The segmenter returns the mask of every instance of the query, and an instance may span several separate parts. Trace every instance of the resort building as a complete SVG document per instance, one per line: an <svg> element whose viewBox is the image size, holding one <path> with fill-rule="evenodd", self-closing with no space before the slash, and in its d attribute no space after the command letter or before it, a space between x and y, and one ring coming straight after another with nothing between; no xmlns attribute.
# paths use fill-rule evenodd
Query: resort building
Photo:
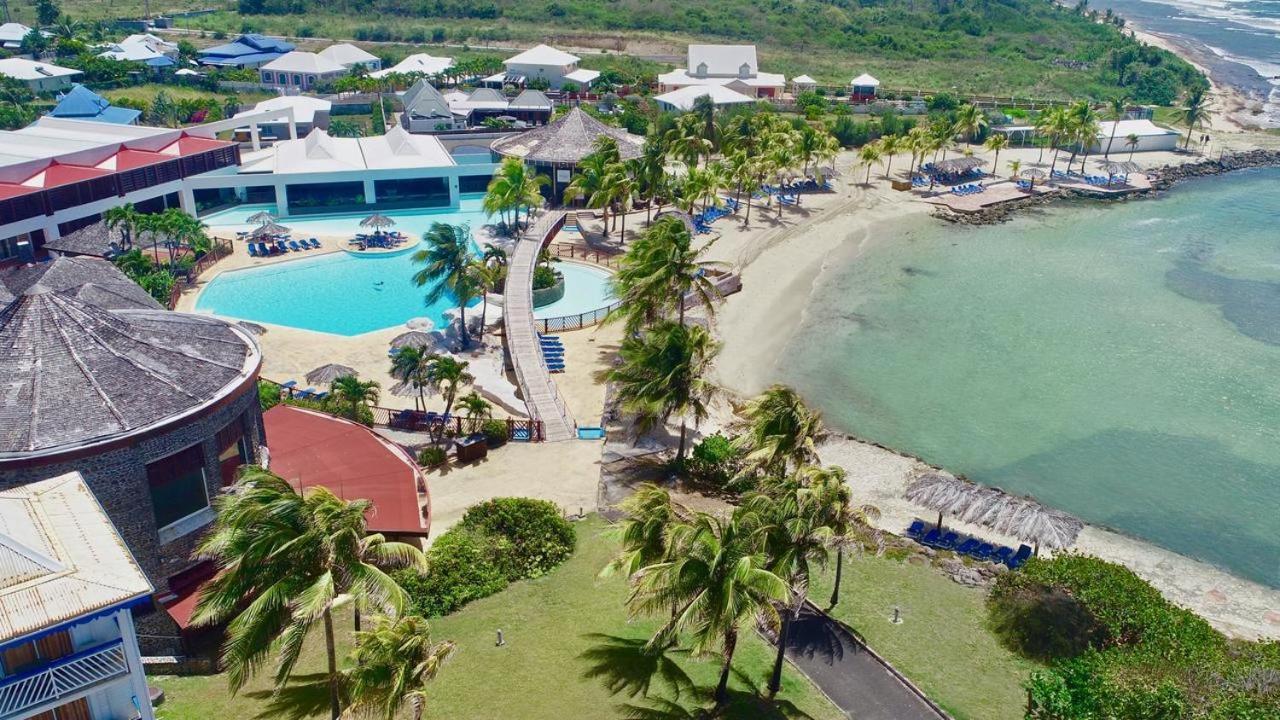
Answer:
<svg viewBox="0 0 1280 720"><path fill-rule="evenodd" d="M502 137L492 143L491 148L500 155L521 159L535 170L551 178L553 183L545 190L553 202L561 202L564 189L571 181L573 173L584 157L593 152L598 138L609 137L616 141L621 160L635 159L643 154L645 139L621 129L609 126L592 117L579 108L574 108L565 115L545 125L519 134Z"/></svg>
<svg viewBox="0 0 1280 720"><path fill-rule="evenodd" d="M296 46L281 39L271 38L258 34L244 34L232 42L206 49L201 52L198 62L203 65L222 67L232 67L244 69L257 69L294 50Z"/></svg>
<svg viewBox="0 0 1280 720"><path fill-rule="evenodd" d="M869 102L875 100L881 82L869 74L864 73L854 78L850 84L850 100L854 102Z"/></svg>
<svg viewBox="0 0 1280 720"><path fill-rule="evenodd" d="M369 73L371 77L380 78L393 74L419 74L427 76L432 76L443 73L453 67L454 59L446 57L436 57L423 53L410 55L392 67Z"/></svg>
<svg viewBox="0 0 1280 720"><path fill-rule="evenodd" d="M34 93L43 93L59 91L71 87L74 77L81 75L82 71L16 57L0 59L0 74L22 82Z"/></svg>
<svg viewBox="0 0 1280 720"><path fill-rule="evenodd" d="M1122 152L1130 152L1171 151L1175 150L1182 136L1177 131L1159 126L1146 119L1135 120L1103 121L1098 123L1099 129L1096 141L1090 149L1090 153L1107 152L1113 153ZM1129 135L1137 135L1137 145L1130 145Z"/></svg>
<svg viewBox="0 0 1280 720"><path fill-rule="evenodd" d="M188 179L196 203L221 204L238 201L275 203L278 216L365 210L374 207L458 207L460 192L483 192L495 169L493 158L487 155L478 162L459 164L436 136L412 134L398 125L381 136L354 138L332 137L323 130L313 129L305 138L281 141L261 152L246 153L242 165Z"/></svg>
<svg viewBox="0 0 1280 720"><path fill-rule="evenodd" d="M536 79L545 80L552 89L561 89L567 84L572 84L584 90L601 74L597 71L579 68L579 57L544 44L539 44L504 61L505 72L484 79L484 84L500 86L506 84L525 85L530 80Z"/></svg>
<svg viewBox="0 0 1280 720"><path fill-rule="evenodd" d="M237 113L234 118L258 117L269 111L281 111L279 119L256 123L257 129L261 140L272 140L289 139L307 135L314 128L327 129L332 105L331 101L315 97L299 95L288 95L269 99L258 103L250 110ZM247 135L251 133L251 128L238 128L236 133ZM242 141L246 138L236 137ZM289 124L292 117L292 128Z"/></svg>
<svg viewBox="0 0 1280 720"><path fill-rule="evenodd" d="M329 82L348 73L348 68L316 53L300 51L291 51L261 66L259 71L262 83L282 89L301 90L309 90L320 84Z"/></svg>
<svg viewBox="0 0 1280 720"><path fill-rule="evenodd" d="M82 85L77 83L67 92L58 96L58 103L49 114L52 117L125 125L136 125L141 114L140 110L131 108L115 107L106 99Z"/></svg>
<svg viewBox="0 0 1280 720"><path fill-rule="evenodd" d="M166 41L150 33L131 35L120 41L107 46L100 56L120 61L141 63L153 68L166 68L175 65L179 56L177 44Z"/></svg>
<svg viewBox="0 0 1280 720"><path fill-rule="evenodd" d="M0 717L58 720L150 720L154 718L134 626L133 611L151 607L152 586L80 474L73 472L0 492L0 630Z"/></svg>
<svg viewBox="0 0 1280 720"><path fill-rule="evenodd" d="M23 40L33 29L20 23L12 22L0 24L0 47L9 50L20 49Z"/></svg>
<svg viewBox="0 0 1280 720"><path fill-rule="evenodd" d="M466 127L466 117L455 114L443 94L425 79L420 79L403 94L402 101L404 110L401 116L401 127L413 133L427 133Z"/></svg>
<svg viewBox="0 0 1280 720"><path fill-rule="evenodd" d="M17 267L0 274L0 366L7 368L0 385L6 403L0 407L0 489L12 489L77 471L112 521L163 603L187 588L196 566L191 553L215 515L211 504L242 464L258 463L264 438L256 383L262 359L257 344L245 328L213 317L167 311L106 260L64 256L48 262ZM155 612L136 618L147 654L184 654L180 625L167 613Z"/></svg>
<svg viewBox="0 0 1280 720"><path fill-rule="evenodd" d="M658 95L653 98L663 109L680 112L691 110L698 98L706 96L710 98L714 105L721 108L734 105L751 104L758 102L756 98L739 92L727 86L711 85L694 85L685 87Z"/></svg>
<svg viewBox="0 0 1280 720"><path fill-rule="evenodd" d="M786 85L785 77L781 74L761 72L758 67L756 47L752 45L716 45L697 44L688 46L687 55L688 67L658 75L659 90L665 93L692 86L725 86L739 93L755 98L782 96Z"/></svg>
<svg viewBox="0 0 1280 720"><path fill-rule="evenodd" d="M540 125L549 122L554 111L554 104L547 95L536 89L525 89L509 102L506 114L517 121L532 125Z"/></svg>
<svg viewBox="0 0 1280 720"><path fill-rule="evenodd" d="M188 192L184 192L184 180L198 174L238 165L240 148L235 143L195 136L188 130L142 127L44 116L24 129L0 132L0 259L18 256L28 259L48 240L97 221L106 209L131 202L143 213L181 206L191 212L196 210Z"/></svg>
<svg viewBox="0 0 1280 720"><path fill-rule="evenodd" d="M377 57L358 47L349 43L338 43L321 50L318 54L322 57L345 68L349 71L357 67L363 67L370 71L377 71L381 69L381 60Z"/></svg>
<svg viewBox="0 0 1280 720"><path fill-rule="evenodd" d="M415 133L432 133L481 126L487 118L502 118L518 124L536 125L548 122L554 110L554 103L542 92L528 88L510 100L498 90L491 88L478 88L469 93L457 91L442 93L424 79L419 79L402 97L404 108L400 123L403 128Z"/></svg>

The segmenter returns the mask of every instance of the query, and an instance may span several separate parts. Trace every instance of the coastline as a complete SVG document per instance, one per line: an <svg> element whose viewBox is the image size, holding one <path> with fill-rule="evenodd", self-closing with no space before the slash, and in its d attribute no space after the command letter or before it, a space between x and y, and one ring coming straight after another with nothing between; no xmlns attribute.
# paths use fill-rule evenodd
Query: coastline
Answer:
<svg viewBox="0 0 1280 720"><path fill-rule="evenodd" d="M909 193L892 192L882 180L863 186L861 171L848 176L856 160L846 152L837 165L844 173L833 196L816 197L803 217L796 217L751 236L749 229L733 228L714 241L708 253L709 258L736 266L748 291L726 298L713 321L723 348L713 374L716 383L740 398L750 397L776 380L778 363L785 358L791 338L801 325L827 270L857 260L880 243L894 241L898 222L932 209ZM1126 565L1163 592L1173 602L1198 613L1227 635L1242 638L1280 637L1280 591L1236 576L1215 566L1101 526L1087 524L1074 549ZM844 466L859 498L878 506L883 514L876 526L898 534L915 518L932 518L933 514L901 498L906 484L915 474L932 468L926 463L901 452L846 436L821 447L822 462ZM1157 188L1143 195L1149 197L1185 178L1224 173L1233 167L1185 154L1152 171ZM704 433L728 420L721 415L705 426ZM986 529L966 528L987 537L998 537ZM1280 156L1268 152L1266 164L1276 164Z"/></svg>

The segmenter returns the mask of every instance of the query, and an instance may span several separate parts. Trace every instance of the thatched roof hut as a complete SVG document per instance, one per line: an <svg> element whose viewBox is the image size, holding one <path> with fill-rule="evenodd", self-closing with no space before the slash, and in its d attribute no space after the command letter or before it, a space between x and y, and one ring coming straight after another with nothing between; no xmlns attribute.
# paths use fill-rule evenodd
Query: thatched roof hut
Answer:
<svg viewBox="0 0 1280 720"><path fill-rule="evenodd" d="M621 129L609 126L592 117L579 108L574 108L562 117L543 126L515 135L500 138L492 143L491 148L502 155L521 159L528 163L558 166L574 166L594 150L598 138L604 136L613 138L617 143L620 157L624 160L634 159L642 155L645 139Z"/></svg>
<svg viewBox="0 0 1280 720"><path fill-rule="evenodd" d="M934 164L934 171L940 173L962 173L972 169L986 164L986 160L975 157L958 157L940 161Z"/></svg>
<svg viewBox="0 0 1280 720"><path fill-rule="evenodd" d="M909 500L942 514L947 514L1039 546L1060 549L1073 545L1084 525L1082 521L1068 514L1046 506L1028 497L1012 495L998 489L979 485L945 473L922 474L908 485L904 496Z"/></svg>

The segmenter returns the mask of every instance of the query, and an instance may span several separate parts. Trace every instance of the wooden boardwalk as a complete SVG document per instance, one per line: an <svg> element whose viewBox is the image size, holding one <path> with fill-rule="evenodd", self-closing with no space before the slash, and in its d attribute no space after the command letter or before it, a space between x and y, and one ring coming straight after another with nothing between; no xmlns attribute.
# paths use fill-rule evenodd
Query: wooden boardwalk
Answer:
<svg viewBox="0 0 1280 720"><path fill-rule="evenodd" d="M575 426L546 365L534 325L532 302L532 280L540 249L546 237L558 230L564 219L563 210L545 214L518 242L508 261L508 271L504 291L504 330L513 368L531 418L542 422L545 441L552 442L570 440L576 436Z"/></svg>

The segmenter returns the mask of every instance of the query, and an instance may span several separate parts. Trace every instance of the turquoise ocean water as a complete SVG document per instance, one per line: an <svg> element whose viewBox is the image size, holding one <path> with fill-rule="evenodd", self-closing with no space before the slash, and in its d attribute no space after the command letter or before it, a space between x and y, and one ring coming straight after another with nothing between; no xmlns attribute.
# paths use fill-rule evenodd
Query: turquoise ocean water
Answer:
<svg viewBox="0 0 1280 720"><path fill-rule="evenodd" d="M828 423L1010 491L1027 493L1082 517L1217 565L1272 587L1280 587L1280 170L1269 168L1187 183L1160 199L1113 205L1078 205L1036 213L995 227L957 228L927 218L902 226L865 256L826 276L783 364L782 380L797 386L826 412Z"/></svg>

